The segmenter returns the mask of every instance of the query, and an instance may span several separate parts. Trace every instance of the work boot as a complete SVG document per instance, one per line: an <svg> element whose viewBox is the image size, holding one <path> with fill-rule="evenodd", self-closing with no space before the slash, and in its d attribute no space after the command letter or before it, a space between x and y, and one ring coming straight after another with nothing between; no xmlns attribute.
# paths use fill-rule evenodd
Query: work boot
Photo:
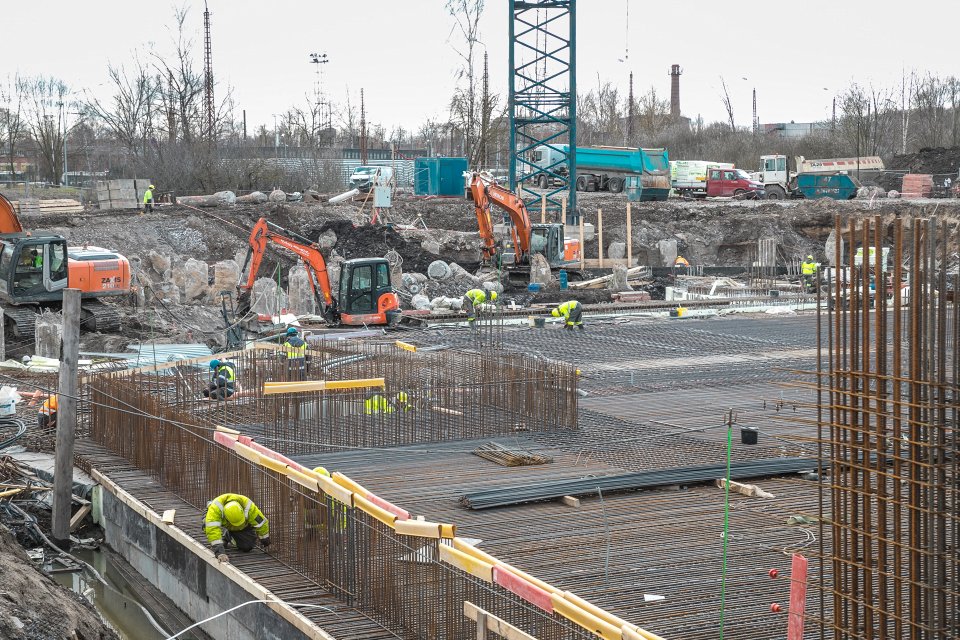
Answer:
<svg viewBox="0 0 960 640"><path fill-rule="evenodd" d="M584 331L584 325L580 324L581 325L577 325L577 329L582 331L583 329Z"/></svg>

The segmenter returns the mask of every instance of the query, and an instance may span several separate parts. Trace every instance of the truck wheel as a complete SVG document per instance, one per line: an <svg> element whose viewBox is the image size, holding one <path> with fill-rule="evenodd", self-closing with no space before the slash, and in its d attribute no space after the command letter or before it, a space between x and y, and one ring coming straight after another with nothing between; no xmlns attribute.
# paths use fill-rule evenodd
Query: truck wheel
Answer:
<svg viewBox="0 0 960 640"><path fill-rule="evenodd" d="M587 191L587 181L585 177L582 176L577 178L576 183L576 191Z"/></svg>
<svg viewBox="0 0 960 640"><path fill-rule="evenodd" d="M541 175L538 179L538 185L540 189L547 189L548 187L548 179L546 175Z"/></svg>
<svg viewBox="0 0 960 640"><path fill-rule="evenodd" d="M739 199L743 199L745 192L745 190L741 189L736 189L733 194L734 198Z"/></svg>
<svg viewBox="0 0 960 640"><path fill-rule="evenodd" d="M782 187L776 185L772 185L767 188L766 193L766 198L769 200L784 200L786 196L785 192Z"/></svg>
<svg viewBox="0 0 960 640"><path fill-rule="evenodd" d="M620 193L623 191L624 183L623 178L615 178L608 179L608 190L612 193Z"/></svg>

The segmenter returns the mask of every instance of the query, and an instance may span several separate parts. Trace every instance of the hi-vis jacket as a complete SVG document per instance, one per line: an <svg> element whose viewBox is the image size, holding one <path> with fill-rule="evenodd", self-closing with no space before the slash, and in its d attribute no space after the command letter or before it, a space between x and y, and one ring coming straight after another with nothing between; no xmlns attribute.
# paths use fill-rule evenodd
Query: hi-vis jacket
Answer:
<svg viewBox="0 0 960 640"><path fill-rule="evenodd" d="M240 494L226 493L209 502L204 524L205 532L210 545L215 545L223 540L222 528L232 531L239 531L244 529L248 526L252 527L259 537L263 538L269 534L268 520L252 500ZM243 525L236 527L227 522L224 512L224 506L230 501L237 501L244 510L246 520Z"/></svg>

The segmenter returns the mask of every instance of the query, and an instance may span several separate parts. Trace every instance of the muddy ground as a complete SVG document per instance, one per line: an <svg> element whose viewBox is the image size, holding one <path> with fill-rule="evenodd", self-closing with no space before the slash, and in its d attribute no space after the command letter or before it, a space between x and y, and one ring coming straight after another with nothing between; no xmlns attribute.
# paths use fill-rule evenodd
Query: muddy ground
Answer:
<svg viewBox="0 0 960 640"><path fill-rule="evenodd" d="M28 556L7 528L0 525L0 637L11 640L119 640L117 633L104 622L90 604L72 591L57 584L51 579L34 568Z"/></svg>
<svg viewBox="0 0 960 640"><path fill-rule="evenodd" d="M330 230L336 235L335 254L346 259L379 256L395 250L402 258L402 272L424 273L432 261L456 262L472 273L478 267L478 241L473 203L457 198L422 199L398 193L388 219L392 226L369 226L369 208L360 203L326 204L287 203L198 209L172 205L142 216L130 211L94 211L83 215L26 217L23 225L29 229L45 229L65 235L71 244L92 244L107 247L144 261L150 252L169 257L172 269L191 258L207 262L212 276L214 262L233 259L241 263L246 252L250 227L261 217L315 240ZM632 203L632 253L639 263L663 267L670 254L662 249L676 241L677 250L695 265L747 267L755 260L759 238L776 238L780 262L799 260L809 254L825 259L824 244L837 218L877 216L888 222L899 216L937 215L956 228L960 219L960 201L942 200L917 203L901 200L850 201L804 200L778 203L740 201ZM173 301L158 304L151 300L139 309L124 301L126 318L121 336L85 336L85 350L122 351L128 342L151 339L221 342L223 324L219 308L211 298L189 304ZM598 228L601 209L605 255L609 256L610 244L626 240L626 199L621 194L581 193L578 207L585 221ZM260 275L280 274L284 284L288 270L296 262L291 253L270 250L261 269ZM521 302L554 299L557 294L530 295L521 287L507 292ZM610 299L605 291L569 295L590 303ZM597 258L599 237L585 242L585 257ZM450 282L429 295L463 295ZM653 283L652 291L662 290L663 283ZM531 213L539 221L539 209Z"/></svg>

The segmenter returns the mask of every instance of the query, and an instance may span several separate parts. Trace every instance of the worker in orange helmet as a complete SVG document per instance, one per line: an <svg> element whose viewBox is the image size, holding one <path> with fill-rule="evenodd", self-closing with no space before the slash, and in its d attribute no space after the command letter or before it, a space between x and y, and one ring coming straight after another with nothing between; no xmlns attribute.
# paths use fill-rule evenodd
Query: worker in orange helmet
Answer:
<svg viewBox="0 0 960 640"><path fill-rule="evenodd" d="M55 394L48 397L42 404L38 412L37 422L39 429L56 428L57 422L58 403L57 396Z"/></svg>

